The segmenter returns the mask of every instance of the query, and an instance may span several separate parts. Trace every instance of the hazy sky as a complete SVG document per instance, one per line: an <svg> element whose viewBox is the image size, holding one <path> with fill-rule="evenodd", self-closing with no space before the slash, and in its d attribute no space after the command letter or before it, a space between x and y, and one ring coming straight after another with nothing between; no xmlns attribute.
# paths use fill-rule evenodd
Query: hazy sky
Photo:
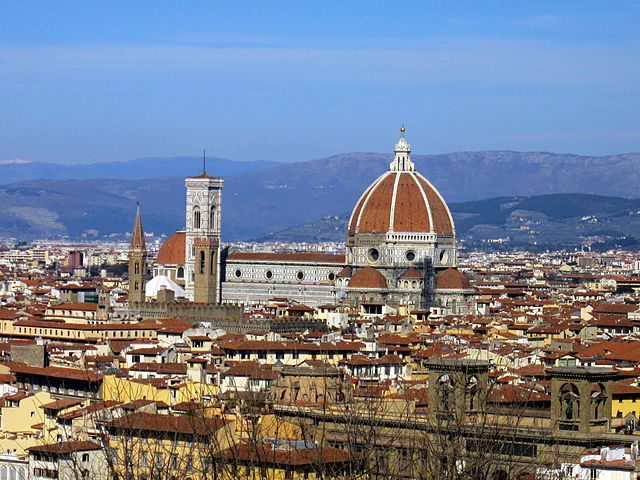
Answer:
<svg viewBox="0 0 640 480"><path fill-rule="evenodd" d="M464 150L502 149L604 154L640 151L640 5L638 1L421 1L167 1L56 1L7 1L0 4L0 160L21 159L70 163L121 160L145 156L198 155L205 147L209 155L241 160L295 161L351 151L389 152L397 139L401 122L416 153L437 153Z"/></svg>

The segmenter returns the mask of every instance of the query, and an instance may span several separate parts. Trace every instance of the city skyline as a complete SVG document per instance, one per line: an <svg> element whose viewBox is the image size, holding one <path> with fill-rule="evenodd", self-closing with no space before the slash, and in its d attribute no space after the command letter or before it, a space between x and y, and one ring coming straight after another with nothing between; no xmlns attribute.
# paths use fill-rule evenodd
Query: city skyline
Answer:
<svg viewBox="0 0 640 480"><path fill-rule="evenodd" d="M64 163L115 161L151 156L196 155L205 147L209 155L239 160L297 161L351 151L386 152L394 130L404 122L421 154L477 150L548 151L600 155L638 151L640 134L634 114L640 104L637 22L640 10L634 2L605 3L549 2L515 6L506 2L471 3L411 2L391 7L375 2L366 9L357 4L300 5L286 2L265 7L251 3L229 6L198 1L186 4L117 2L106 6L65 2L53 4L43 3L1 6L3 25L0 34L0 78L4 93L0 108L3 121L0 161L16 159Z"/></svg>

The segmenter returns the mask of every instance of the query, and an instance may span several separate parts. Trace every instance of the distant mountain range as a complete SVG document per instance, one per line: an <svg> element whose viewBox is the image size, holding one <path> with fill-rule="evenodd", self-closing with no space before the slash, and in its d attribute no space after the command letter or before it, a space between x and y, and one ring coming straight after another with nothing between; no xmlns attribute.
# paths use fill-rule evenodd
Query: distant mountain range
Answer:
<svg viewBox="0 0 640 480"><path fill-rule="evenodd" d="M138 179L172 177L182 177L201 173L203 168L203 157L179 156L177 157L149 157L120 162L105 162L74 165L69 165L21 160L8 160L0 161L0 184L8 184L32 180L47 179L85 179L108 178L134 180ZM219 176L232 176L239 175L259 169L280 165L278 162L264 161L252 161L242 162L207 156L206 165L207 170Z"/></svg>
<svg viewBox="0 0 640 480"><path fill-rule="evenodd" d="M618 246L633 249L640 249L640 199L631 199L584 194L551 194L531 197L502 197L484 200L449 204L454 218L458 237L468 246L475 248L523 248L548 249L571 248L585 244L604 249ZM345 238L349 216L328 216L316 221L286 229L261 237L257 241L286 242L342 242Z"/></svg>
<svg viewBox="0 0 640 480"><path fill-rule="evenodd" d="M201 160L194 157L177 157L172 159L144 159L128 162L87 166L54 166L61 171L38 170L32 175L73 175L75 179L43 179L0 185L0 236L27 238L61 235L77 236L90 229L100 235L126 232L131 228L136 200L141 202L146 230L169 234L184 226L184 176L201 172ZM388 169L393 155L370 153L349 153L326 158L279 165L260 162L232 162L221 159L208 160L207 172L226 177L223 198L223 237L228 241L264 238L271 233L306 224L328 216L337 217L348 215L360 194L374 179ZM640 153L595 157L533 152L489 151L485 152L464 152L439 155L412 155L417 168L436 186L450 204L499 197L515 197L525 205L519 210L536 211L524 197L570 192L632 198L637 197L640 183ZM499 199L497 204L480 204L479 211L460 211L468 216L457 216L458 230L482 237L482 229L477 225L497 225L486 221L486 216L511 211L499 206L512 201ZM2 164L0 168L1 183L6 183L5 168L26 166L24 164ZM568 208L567 199L549 201L561 210ZM501 235L505 232L490 230L488 234ZM621 226L615 226L615 232L624 232ZM91 175L92 179L81 179L81 175ZM173 171L178 177L166 178ZM599 213L590 209L585 215ZM557 217L544 210L549 218Z"/></svg>

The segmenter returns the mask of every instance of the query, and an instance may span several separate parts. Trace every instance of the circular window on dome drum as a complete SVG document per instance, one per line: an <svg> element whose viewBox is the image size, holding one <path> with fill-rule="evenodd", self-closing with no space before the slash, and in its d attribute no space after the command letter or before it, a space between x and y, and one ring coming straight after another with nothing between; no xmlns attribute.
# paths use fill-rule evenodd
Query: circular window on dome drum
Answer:
<svg viewBox="0 0 640 480"><path fill-rule="evenodd" d="M380 255L378 250L374 248L370 248L368 252L368 259L372 262L377 262L379 258Z"/></svg>
<svg viewBox="0 0 640 480"><path fill-rule="evenodd" d="M297 271L296 278L299 280L303 280L304 278L304 273L301 271L299 271L298 273Z"/></svg>
<svg viewBox="0 0 640 480"><path fill-rule="evenodd" d="M240 278L242 275L242 273L240 269L237 269L234 273L234 274L236 278Z"/></svg>
<svg viewBox="0 0 640 480"><path fill-rule="evenodd" d="M415 260L416 256L415 252L411 250L410 250L408 251L407 251L405 256L408 261L412 262Z"/></svg>
<svg viewBox="0 0 640 480"><path fill-rule="evenodd" d="M271 279L273 276L273 272L270 270L268 270L265 275L267 279Z"/></svg>
<svg viewBox="0 0 640 480"><path fill-rule="evenodd" d="M328 274L328 280L330 281L334 281L336 277L336 275L332 272Z"/></svg>

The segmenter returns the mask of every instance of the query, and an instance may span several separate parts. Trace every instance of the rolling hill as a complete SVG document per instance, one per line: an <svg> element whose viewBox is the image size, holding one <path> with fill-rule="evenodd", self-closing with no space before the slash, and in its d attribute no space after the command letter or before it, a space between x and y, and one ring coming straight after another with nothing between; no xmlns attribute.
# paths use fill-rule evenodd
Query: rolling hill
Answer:
<svg viewBox="0 0 640 480"><path fill-rule="evenodd" d="M471 228L478 225L498 225L489 221L504 214L503 199L474 204L482 199L518 196L522 203L519 210L534 211L555 218L568 208L567 199L544 206L534 204L536 196L569 192L615 197L635 197L640 180L640 153L595 157L534 152L491 152L466 152L427 156L413 155L417 170L424 174L440 191L449 203L466 202L465 210L456 213L459 231L480 237L492 233L500 236L503 232ZM370 153L352 153L295 163L267 166L262 164L246 167L245 162L232 162L250 170L239 174L224 174L229 165L209 162L208 173L225 176L223 224L224 239L229 241L258 238L322 218L348 215L360 194L379 175L388 169L391 155ZM36 180L0 185L0 235L27 238L82 234L86 230L95 230L100 235L125 232L130 229L136 199L142 204L146 230L158 233L169 233L184 226L184 181L182 172L180 177L136 179L105 178ZM155 168L152 158L135 175L162 175L173 171L198 170L200 160L192 157L191 164L175 164L175 160L167 160L169 166ZM103 165L92 174L127 176L118 168ZM586 208L579 216L592 214L577 196L574 208ZM619 226L613 224L614 231L622 232Z"/></svg>

